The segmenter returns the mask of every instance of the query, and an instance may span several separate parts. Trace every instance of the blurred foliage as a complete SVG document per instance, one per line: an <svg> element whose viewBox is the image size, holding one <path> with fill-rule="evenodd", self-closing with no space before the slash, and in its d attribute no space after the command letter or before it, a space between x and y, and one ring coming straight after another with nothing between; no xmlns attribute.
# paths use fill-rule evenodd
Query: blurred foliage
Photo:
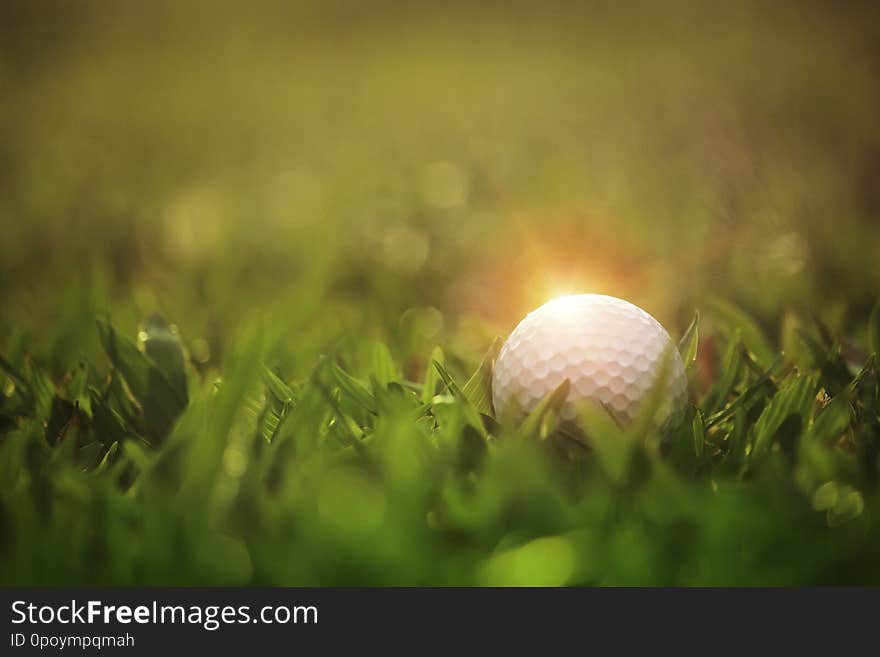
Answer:
<svg viewBox="0 0 880 657"><path fill-rule="evenodd" d="M3 470L0 581L7 583L449 584L764 584L877 583L876 558L880 528L873 520L880 463L880 369L876 352L853 374L842 360L839 343L816 338L813 365L781 355L765 370L737 334L723 350L724 373L708 389L696 384L698 400L681 426L662 433L652 423L651 399L631 427L622 430L602 409L584 407L580 434L558 425L555 417L569 389L567 380L517 426L496 422L486 399L497 342L465 386L457 383L439 346L421 381L405 379L385 344L371 343L369 358L352 373L332 359L320 358L306 378L287 382L282 372L261 366L276 351L262 321L245 321L221 378L200 375L171 328L155 315L143 326L141 349L102 320L97 325L113 367L102 375L88 362L55 382L28 356L1 362L5 378L0 466ZM165 340L160 360L148 351L155 332ZM169 382L182 376L187 384L183 396Z"/></svg>
<svg viewBox="0 0 880 657"><path fill-rule="evenodd" d="M0 579L1 583L458 584L878 584L878 451L880 447L878 174L880 170L880 26L869 3L745 2L713 7L697 2L446 4L430 8L402 3L148 3L7 1L0 10L0 465ZM558 389L522 427L497 423L488 389L495 339L548 297L575 291L603 292L633 300L671 328L688 363L694 406L674 435L661 436L643 422L626 431L586 408L587 443L557 427L554 410L566 391Z"/></svg>

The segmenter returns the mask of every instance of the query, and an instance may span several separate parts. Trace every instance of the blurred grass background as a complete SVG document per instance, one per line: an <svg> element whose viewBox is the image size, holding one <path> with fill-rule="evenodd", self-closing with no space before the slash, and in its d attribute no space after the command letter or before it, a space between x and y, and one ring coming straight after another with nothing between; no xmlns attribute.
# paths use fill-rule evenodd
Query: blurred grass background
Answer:
<svg viewBox="0 0 880 657"><path fill-rule="evenodd" d="M422 378L433 346L439 343L455 363L475 364L496 334L505 335L527 311L560 293L590 291L622 296L644 307L680 336L695 310L723 297L746 309L775 342L787 310L815 312L836 333L864 343L866 320L880 288L880 45L875 9L869 2L475 3L221 3L3 2L0 26L0 349L12 358L26 353L57 378L83 360L106 364L93 319L105 313L129 337L148 314L158 312L178 325L195 367L206 377L231 378L238 350L280 365L288 379L308 376L321 354L341 354L362 372L376 340L385 341L407 378ZM374 565L333 572L328 581L375 581ZM253 581L322 581L320 574L257 572ZM357 477L342 482L354 498L371 490ZM420 562L388 580L419 581ZM550 538L532 550L564 550ZM635 571L610 581L641 582ZM711 354L712 316L707 315L707 348Z"/></svg>
<svg viewBox="0 0 880 657"><path fill-rule="evenodd" d="M834 324L867 314L880 284L877 177L880 166L877 23L869 3L560 3L446 4L442 7L349 3L159 3L5 2L0 74L3 92L0 197L3 340L18 326L35 330L54 360L76 359L74 345L96 344L91 318L97 308L134 318L159 308L219 353L234 319L272 304L298 328L324 322L384 335L397 331L399 316L409 308L432 307L443 313L445 331L474 316L505 331L528 310L560 291L596 290L631 298L667 321L685 322L707 294L728 296L763 318L776 319L784 306L822 308Z"/></svg>

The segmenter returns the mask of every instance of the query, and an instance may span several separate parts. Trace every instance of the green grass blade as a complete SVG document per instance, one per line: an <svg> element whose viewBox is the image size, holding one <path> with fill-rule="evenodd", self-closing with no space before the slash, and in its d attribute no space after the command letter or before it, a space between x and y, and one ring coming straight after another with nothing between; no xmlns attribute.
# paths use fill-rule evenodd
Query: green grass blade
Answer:
<svg viewBox="0 0 880 657"><path fill-rule="evenodd" d="M621 428L607 410L600 405L587 402L580 405L578 409L578 416L580 424L583 428L588 444L593 447L603 470L610 480L615 483L622 483L628 471L634 446L634 442L631 436Z"/></svg>
<svg viewBox="0 0 880 657"><path fill-rule="evenodd" d="M429 365L425 369L425 376L420 396L421 401L426 404L430 403L436 394L437 385L441 380L438 369L433 364L434 362L445 363L445 356L442 349L438 346L435 346L431 353Z"/></svg>
<svg viewBox="0 0 880 657"><path fill-rule="evenodd" d="M17 387L21 389L23 393L29 395L31 390L29 383L25 379L24 375L20 372L7 360L0 354L0 371L4 372L8 377L12 379Z"/></svg>
<svg viewBox="0 0 880 657"><path fill-rule="evenodd" d="M678 347L685 369L690 369L696 361L698 351L699 333L699 313L695 312L693 319L680 341Z"/></svg>
<svg viewBox="0 0 880 657"><path fill-rule="evenodd" d="M705 445L705 426L702 414L698 409L694 414L692 425L693 442L695 454L698 458L702 456Z"/></svg>
<svg viewBox="0 0 880 657"><path fill-rule="evenodd" d="M485 354L477 369L463 387L462 392L478 412L486 415L493 416L492 394L492 379L494 363L503 344L503 338L496 337L491 346Z"/></svg>
<svg viewBox="0 0 880 657"><path fill-rule="evenodd" d="M387 387L390 383L400 380L400 375L398 369L386 344L382 342L375 342L372 347L372 376L381 387Z"/></svg>
<svg viewBox="0 0 880 657"><path fill-rule="evenodd" d="M814 420L808 434L810 439L818 444L830 445L849 427L854 417L852 406L848 395L840 394L831 400Z"/></svg>
<svg viewBox="0 0 880 657"><path fill-rule="evenodd" d="M139 342L144 352L155 365L180 398L184 404L188 401L188 396L185 366L186 360L182 341L177 329L157 314L153 314L144 322L139 335Z"/></svg>
<svg viewBox="0 0 880 657"><path fill-rule="evenodd" d="M295 392L284 381L269 368L264 366L263 371L265 381L269 390L280 403L287 404L293 404Z"/></svg>
<svg viewBox="0 0 880 657"><path fill-rule="evenodd" d="M774 397L769 401L753 426L752 450L751 455L754 457L762 455L770 446L771 440L783 423L792 415L801 418L802 426L806 426L809 419L816 391L814 382L812 378L802 374L795 373L790 375L781 383Z"/></svg>
<svg viewBox="0 0 880 657"><path fill-rule="evenodd" d="M518 432L518 437L523 440L544 439L552 432L562 406L566 401L570 388L570 381L566 378L552 391L545 396L524 420Z"/></svg>
<svg viewBox="0 0 880 657"><path fill-rule="evenodd" d="M185 407L187 402L168 381L163 374L133 343L119 335L107 320L98 320L99 335L104 349L114 366L120 373L134 396L142 406L145 426L151 437L157 440L163 439Z"/></svg>
<svg viewBox="0 0 880 657"><path fill-rule="evenodd" d="M475 409L461 389L454 380L443 364L435 360L432 363L441 379L460 405L460 409L467 423L479 432L483 438L487 438L488 434L479 412Z"/></svg>
<svg viewBox="0 0 880 657"><path fill-rule="evenodd" d="M345 395L370 412L375 414L377 407L375 398L366 385L346 372L339 366L334 363L330 365L330 372L335 382L343 393Z"/></svg>

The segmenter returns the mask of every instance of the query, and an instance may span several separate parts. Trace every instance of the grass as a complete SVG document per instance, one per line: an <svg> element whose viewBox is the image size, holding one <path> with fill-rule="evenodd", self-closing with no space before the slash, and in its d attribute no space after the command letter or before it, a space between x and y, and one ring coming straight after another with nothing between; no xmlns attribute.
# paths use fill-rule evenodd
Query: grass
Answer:
<svg viewBox="0 0 880 657"><path fill-rule="evenodd" d="M139 6L83 2L44 9L33 3L6 3L0 25L0 162L0 584L526 584L627 585L878 584L880 325L876 173L880 143L876 20L870 7L756 1L708 8L699 3L582 3L437 6L428 12L389 0L369 12L327 3L216 4L210 13L166 2ZM585 410L586 442L556 429L555 414L564 386L520 426L494 419L489 378L498 343L531 308L565 292L597 292L627 298L655 315L677 340L688 369L691 405L683 425L663 437L645 422L621 430L601 413Z"/></svg>
<svg viewBox="0 0 880 657"><path fill-rule="evenodd" d="M14 354L1 361L6 381L2 409L2 582L9 584L101 583L506 585L565 584L651 585L873 583L880 530L871 520L878 503L880 376L876 351L849 361L821 323L790 318L785 336L791 350L777 354L745 316L727 306L724 312L738 320L720 343L719 377L708 387L694 381L695 402L683 426L665 438L643 422L623 431L602 412L585 415L587 444L554 429L554 410L568 391L564 385L519 426L501 426L493 418L488 393L496 344L466 383L438 346L417 382L405 378L384 342L364 344L367 364L349 369L343 356L319 358L306 378L289 381L282 371L263 366L272 352L259 325L244 330L220 377L198 374L180 332L155 315L144 322L137 343L102 319L95 327L112 367L104 371L88 361L54 381L29 357ZM700 366L696 318L681 343L688 362ZM871 330L873 350L878 330L876 312Z"/></svg>

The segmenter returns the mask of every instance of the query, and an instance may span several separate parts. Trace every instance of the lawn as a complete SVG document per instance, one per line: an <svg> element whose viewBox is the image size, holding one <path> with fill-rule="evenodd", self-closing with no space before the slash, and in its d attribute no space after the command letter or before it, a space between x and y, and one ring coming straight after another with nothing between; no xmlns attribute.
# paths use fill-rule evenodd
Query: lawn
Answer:
<svg viewBox="0 0 880 657"><path fill-rule="evenodd" d="M420 11L404 3L226 6L85 4L10 3L0 19L0 235L0 584L461 585L788 585L880 583L880 329L880 123L880 43L870 7L752 1L710 10L701 3L560 4L452 5ZM558 393L522 423L494 417L490 373L501 342L525 314L551 297L578 292L610 293L642 306L668 328L687 366L690 402L683 423L662 432L647 421L621 427L600 412L585 412L577 436L557 423Z"/></svg>

